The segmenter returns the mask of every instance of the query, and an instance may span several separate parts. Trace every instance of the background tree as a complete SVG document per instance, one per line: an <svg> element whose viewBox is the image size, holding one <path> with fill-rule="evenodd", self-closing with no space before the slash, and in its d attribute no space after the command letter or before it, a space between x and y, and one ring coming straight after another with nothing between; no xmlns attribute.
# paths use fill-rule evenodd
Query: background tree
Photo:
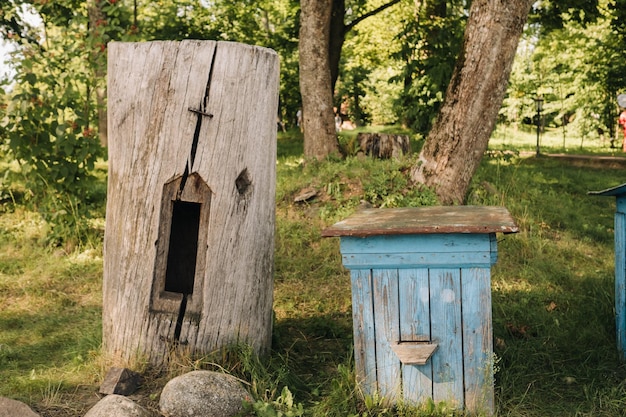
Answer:
<svg viewBox="0 0 626 417"><path fill-rule="evenodd" d="M300 63L300 89L302 97L304 140L304 155L308 158L323 159L329 155L340 153L334 125L332 85L329 56L330 31L332 0L301 0L299 57Z"/></svg>
<svg viewBox="0 0 626 417"><path fill-rule="evenodd" d="M418 161L411 172L413 180L433 188L443 204L460 204L464 202L471 179L485 151L503 99L518 43L530 10L533 0L512 0L505 3L487 0L473 0L471 7L462 49L447 90L444 102L436 121L420 153Z"/></svg>
<svg viewBox="0 0 626 417"><path fill-rule="evenodd" d="M333 96L335 84L338 77L341 52L347 32L365 19L374 15L398 3L401 0L393 0L357 17L349 23L345 23L346 13L346 0L302 0L300 22L300 88L302 97L305 157L320 159L339 151L334 125ZM355 6L363 3L355 2Z"/></svg>

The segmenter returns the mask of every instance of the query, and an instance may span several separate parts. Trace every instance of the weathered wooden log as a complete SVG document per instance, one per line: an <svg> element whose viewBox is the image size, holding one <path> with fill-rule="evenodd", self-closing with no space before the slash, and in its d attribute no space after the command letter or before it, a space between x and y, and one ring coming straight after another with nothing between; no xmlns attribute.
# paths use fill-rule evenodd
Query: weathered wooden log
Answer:
<svg viewBox="0 0 626 417"><path fill-rule="evenodd" d="M272 312L276 126L278 99L279 65L277 54L268 49L227 42L201 41L160 41L143 43L111 43L108 52L109 176L105 239L103 294L103 341L105 353L122 364L138 358L148 359L152 364L163 364L171 353L203 354L236 343L250 343L259 353L270 349Z"/></svg>
<svg viewBox="0 0 626 417"><path fill-rule="evenodd" d="M410 139L408 135L400 135L377 133L359 133L357 136L357 140L362 151L366 154L374 157L383 159L394 158L398 158L402 155L410 153Z"/></svg>

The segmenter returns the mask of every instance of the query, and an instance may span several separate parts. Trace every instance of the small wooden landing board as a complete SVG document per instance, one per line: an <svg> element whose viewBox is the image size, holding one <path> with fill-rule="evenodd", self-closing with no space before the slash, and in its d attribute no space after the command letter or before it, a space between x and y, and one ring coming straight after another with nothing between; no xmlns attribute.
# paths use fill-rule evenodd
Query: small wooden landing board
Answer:
<svg viewBox="0 0 626 417"><path fill-rule="evenodd" d="M328 237L352 236L363 237L378 235L464 233L484 234L493 233L515 233L520 231L506 208L494 206L430 206L428 207L394 208L390 209L367 209L359 211L323 231L321 236Z"/></svg>
<svg viewBox="0 0 626 417"><path fill-rule="evenodd" d="M403 365L425 365L428 360L437 348L439 344L433 344L422 342L397 342L390 346Z"/></svg>

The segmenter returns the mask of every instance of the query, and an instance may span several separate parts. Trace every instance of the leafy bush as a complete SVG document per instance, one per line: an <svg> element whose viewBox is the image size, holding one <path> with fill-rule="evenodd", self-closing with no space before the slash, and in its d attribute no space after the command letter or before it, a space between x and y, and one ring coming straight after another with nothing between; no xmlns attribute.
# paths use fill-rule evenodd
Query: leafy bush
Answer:
<svg viewBox="0 0 626 417"><path fill-rule="evenodd" d="M93 126L96 119L90 68L79 63L82 55L77 53L66 55L48 51L36 51L32 45L25 49L24 56L20 62L15 81L6 97L4 118L0 119L0 132L7 151L18 163L18 169L27 192L26 202L38 210L51 227L50 243L59 244L69 241L78 243L89 228L86 221L89 217L90 203L94 196L94 189L98 188L98 180L93 173L96 161L104 156L97 132ZM66 48L76 48L75 43L69 43ZM96 198L102 200L102 193L96 193Z"/></svg>

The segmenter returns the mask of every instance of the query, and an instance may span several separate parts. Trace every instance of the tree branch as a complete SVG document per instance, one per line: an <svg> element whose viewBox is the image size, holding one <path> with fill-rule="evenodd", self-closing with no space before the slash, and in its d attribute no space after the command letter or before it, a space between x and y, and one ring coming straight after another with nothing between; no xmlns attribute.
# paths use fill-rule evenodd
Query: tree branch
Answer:
<svg viewBox="0 0 626 417"><path fill-rule="evenodd" d="M390 7L398 3L403 0L391 0L391 1L357 18L345 26L344 33L346 33L359 23L367 18L377 14Z"/></svg>

